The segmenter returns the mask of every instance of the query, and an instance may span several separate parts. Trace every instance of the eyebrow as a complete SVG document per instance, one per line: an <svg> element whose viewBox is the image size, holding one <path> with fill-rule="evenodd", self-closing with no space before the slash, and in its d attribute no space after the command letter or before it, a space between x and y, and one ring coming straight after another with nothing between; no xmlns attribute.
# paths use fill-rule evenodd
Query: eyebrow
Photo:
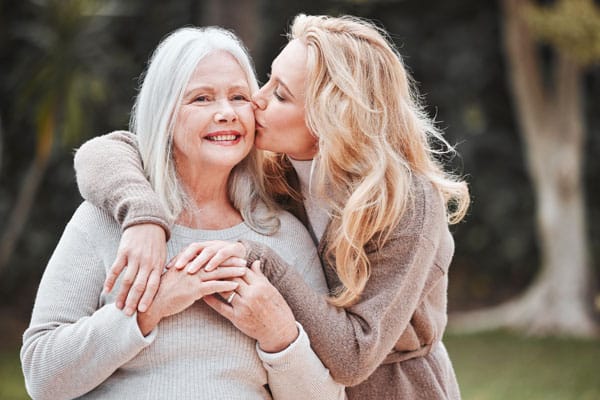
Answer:
<svg viewBox="0 0 600 400"><path fill-rule="evenodd" d="M206 91L211 92L211 93L215 91L215 87L208 85L200 85L198 86L194 86L192 87L184 93L184 97L186 97L192 94L193 93L200 91ZM228 88L229 91L238 91L250 92L249 86L240 84L238 85L234 85Z"/></svg>

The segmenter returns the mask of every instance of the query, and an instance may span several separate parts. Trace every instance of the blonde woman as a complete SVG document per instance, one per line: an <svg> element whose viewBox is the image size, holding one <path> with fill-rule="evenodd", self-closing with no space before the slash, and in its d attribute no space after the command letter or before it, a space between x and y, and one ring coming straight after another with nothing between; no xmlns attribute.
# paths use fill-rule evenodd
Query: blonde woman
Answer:
<svg viewBox="0 0 600 400"><path fill-rule="evenodd" d="M470 201L466 183L445 173L435 157L431 142L447 144L423 110L400 57L384 32L370 23L353 17L299 16L292 23L290 42L273 62L270 79L254 98L257 126L256 147L273 152L264 165L266 188L307 226L317 245L330 290L327 298L313 291L269 246L246 240L222 246L217 254L207 254L200 244L193 244L172 263L178 268L186 266L190 272L210 271L232 253L249 261L260 260L262 272L279 291L310 337L312 347L336 380L346 386L349 399L458 399L460 395L452 365L441 341L446 324L448 269L455 248L447 225L462 220ZM120 213L114 205L110 210L126 225L155 220L169 231L165 217L143 202L153 197L140 173L129 182L144 192L112 193L110 182L96 188L93 167L117 169L102 162L110 154L129 154L128 161L120 162L118 168L134 171L139 165L134 149L105 137L81 148L76 165L81 192L97 204L124 204L131 213ZM114 265L113 278L119 275L125 263L135 266L129 277L139 290L119 293L129 312L138 303L153 265L139 255L142 242L165 234L155 226L137 225L129 229L129 241L121 245L121 258ZM248 300L242 293L226 305L208 296L204 301L244 331L251 332L272 319L258 312L265 303L259 299ZM143 295L140 308L147 308L152 288ZM268 337L286 337L273 330L261 333ZM290 323L280 320L270 326Z"/></svg>
<svg viewBox="0 0 600 400"><path fill-rule="evenodd" d="M244 260L232 258L218 268L192 275L173 268L162 275L158 292L151 307L130 317L116 308L114 293L103 293L103 284L116 253L121 236L119 225L103 210L85 201L71 219L44 273L36 299L30 326L24 334L21 357L27 390L34 399L261 399L345 399L344 387L336 383L311 349L308 338L287 307L278 306L286 303L256 268L247 269ZM235 241L243 239L261 242L276 251L296 268L314 290L326 292L327 288L314 246L308 233L294 217L280 210L266 195L260 179L261 153L253 147L255 127L251 96L258 88L251 62L242 44L231 32L215 27L202 29L187 27L173 32L160 43L152 57L132 113L132 130L138 135L130 139L139 146L146 171L159 201L173 221L167 253L174 256L193 241L212 239ZM272 328L289 332L295 342L282 349L277 342L264 340L263 334L246 335L198 299L211 294L229 292L234 288L251 298L254 288L270 300L261 310L275 319L291 321L288 325L277 325ZM209 251L221 242L207 242L204 247Z"/></svg>

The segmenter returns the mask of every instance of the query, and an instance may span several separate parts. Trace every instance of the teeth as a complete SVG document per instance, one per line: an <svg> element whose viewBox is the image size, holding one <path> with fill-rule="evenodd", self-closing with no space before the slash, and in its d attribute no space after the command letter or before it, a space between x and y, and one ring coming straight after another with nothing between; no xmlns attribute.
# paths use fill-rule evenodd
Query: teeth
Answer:
<svg viewBox="0 0 600 400"><path fill-rule="evenodd" d="M207 137L208 140L215 141L232 141L236 139L236 135L223 135L219 136L211 136Z"/></svg>

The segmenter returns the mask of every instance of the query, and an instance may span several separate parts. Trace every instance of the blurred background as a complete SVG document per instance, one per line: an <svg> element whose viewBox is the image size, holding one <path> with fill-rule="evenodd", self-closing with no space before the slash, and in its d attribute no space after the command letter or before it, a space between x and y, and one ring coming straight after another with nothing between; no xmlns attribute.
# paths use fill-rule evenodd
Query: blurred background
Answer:
<svg viewBox="0 0 600 400"><path fill-rule="evenodd" d="M398 47L430 111L460 154L448 164L469 181L473 203L465 221L452 227L457 248L450 274L449 304L450 330L445 338L465 399L600 399L600 382L597 378L600 342L597 336L600 310L600 67L600 2L591 0L453 0L301 0L194 0L160 1L44 0L0 1L0 399L26 399L18 356L22 332L27 326L40 277L67 221L82 199L77 191L72 164L73 152L84 140L117 129L126 129L138 79L153 49L166 34L183 25L220 25L233 29L243 38L255 60L259 80L264 82L272 60L284 45L288 24L296 13L341 15L350 14L371 19L387 30Z"/></svg>

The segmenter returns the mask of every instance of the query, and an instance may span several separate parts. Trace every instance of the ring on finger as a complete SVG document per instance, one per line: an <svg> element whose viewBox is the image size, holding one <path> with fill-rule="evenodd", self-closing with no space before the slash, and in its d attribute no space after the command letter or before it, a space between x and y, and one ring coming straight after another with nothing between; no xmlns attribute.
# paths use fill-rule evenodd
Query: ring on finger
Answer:
<svg viewBox="0 0 600 400"><path fill-rule="evenodd" d="M230 304L232 303L230 302L232 302L234 298L237 293L234 290L228 297L226 300L227 303Z"/></svg>

